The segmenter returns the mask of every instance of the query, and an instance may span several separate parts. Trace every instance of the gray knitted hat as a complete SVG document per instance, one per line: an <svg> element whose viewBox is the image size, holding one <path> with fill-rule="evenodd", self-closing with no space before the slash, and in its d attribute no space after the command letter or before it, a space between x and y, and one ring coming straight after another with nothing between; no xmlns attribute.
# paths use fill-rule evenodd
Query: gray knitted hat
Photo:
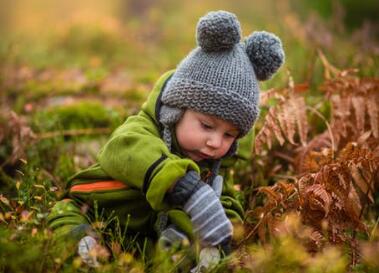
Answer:
<svg viewBox="0 0 379 273"><path fill-rule="evenodd" d="M180 63L162 94L163 107L161 112L160 121L166 126L175 123L180 119L182 112L173 109L184 109L189 108L206 114L210 114L231 122L240 129L240 137L248 133L259 113L259 91L258 80L262 81L270 78L284 62L284 54L280 39L271 33L265 32L255 32L246 38L244 42L240 42L241 36L240 24L234 14L224 11L216 11L207 14L199 20L197 27L197 41L198 47L191 51L189 55Z"/></svg>

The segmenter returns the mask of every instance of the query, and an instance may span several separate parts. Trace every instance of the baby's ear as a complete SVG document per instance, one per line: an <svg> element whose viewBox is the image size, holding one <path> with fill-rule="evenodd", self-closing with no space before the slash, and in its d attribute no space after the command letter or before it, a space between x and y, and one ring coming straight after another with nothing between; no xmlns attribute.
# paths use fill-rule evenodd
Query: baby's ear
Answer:
<svg viewBox="0 0 379 273"><path fill-rule="evenodd" d="M270 79L272 76L280 67L284 62L285 56L282 45L281 40L275 35L271 33L264 31L254 32L249 36L245 39L246 51L248 56L253 65L256 76L258 80L262 81Z"/></svg>

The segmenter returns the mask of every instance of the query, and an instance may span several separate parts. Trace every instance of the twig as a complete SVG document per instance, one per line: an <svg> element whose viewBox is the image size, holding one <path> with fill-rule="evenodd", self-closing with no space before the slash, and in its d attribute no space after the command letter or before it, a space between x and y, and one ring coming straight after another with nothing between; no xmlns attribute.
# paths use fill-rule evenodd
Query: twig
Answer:
<svg viewBox="0 0 379 273"><path fill-rule="evenodd" d="M327 80L331 78L330 72L331 73L335 76L341 71L335 67L336 66L331 65L329 61L327 59L323 53L319 48L318 50L318 54L323 65L325 70L324 72L324 76Z"/></svg>
<svg viewBox="0 0 379 273"><path fill-rule="evenodd" d="M292 164L294 163L294 159L288 155L285 154L278 151L274 151L273 154L273 155L283 159Z"/></svg>
<svg viewBox="0 0 379 273"><path fill-rule="evenodd" d="M306 108L313 112L315 114L319 117L324 121L326 125L330 136L332 147L332 157L334 160L334 155L335 143L332 131L328 121L325 118L318 110L310 106L306 106Z"/></svg>

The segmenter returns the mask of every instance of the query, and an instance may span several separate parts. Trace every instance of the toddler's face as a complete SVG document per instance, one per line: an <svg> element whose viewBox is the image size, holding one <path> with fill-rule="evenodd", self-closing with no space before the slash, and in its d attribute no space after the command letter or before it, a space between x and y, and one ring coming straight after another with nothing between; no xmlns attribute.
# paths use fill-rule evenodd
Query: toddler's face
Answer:
<svg viewBox="0 0 379 273"><path fill-rule="evenodd" d="M226 154L239 133L238 129L231 123L214 116L187 109L180 120L176 125L175 132L178 143L185 155L197 162L206 159L216 159L220 158Z"/></svg>

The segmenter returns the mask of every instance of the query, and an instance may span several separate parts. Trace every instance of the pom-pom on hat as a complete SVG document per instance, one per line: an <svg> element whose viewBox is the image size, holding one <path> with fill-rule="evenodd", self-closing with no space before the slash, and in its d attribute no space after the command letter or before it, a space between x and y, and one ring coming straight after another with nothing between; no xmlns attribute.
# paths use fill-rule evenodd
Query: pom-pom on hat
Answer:
<svg viewBox="0 0 379 273"><path fill-rule="evenodd" d="M284 61L284 53L280 39L273 34L264 31L252 33L245 41L241 43L241 29L237 18L234 14L224 11L210 12L200 19L197 25L196 37L198 46L193 50L181 61L162 94L162 103L170 108L190 109L207 114L214 115L233 124L239 128L241 137L249 131L259 114L259 88L258 81L267 80L277 71ZM163 113L161 120L166 126L168 122L164 119L167 115ZM170 123L174 123L171 117Z"/></svg>

